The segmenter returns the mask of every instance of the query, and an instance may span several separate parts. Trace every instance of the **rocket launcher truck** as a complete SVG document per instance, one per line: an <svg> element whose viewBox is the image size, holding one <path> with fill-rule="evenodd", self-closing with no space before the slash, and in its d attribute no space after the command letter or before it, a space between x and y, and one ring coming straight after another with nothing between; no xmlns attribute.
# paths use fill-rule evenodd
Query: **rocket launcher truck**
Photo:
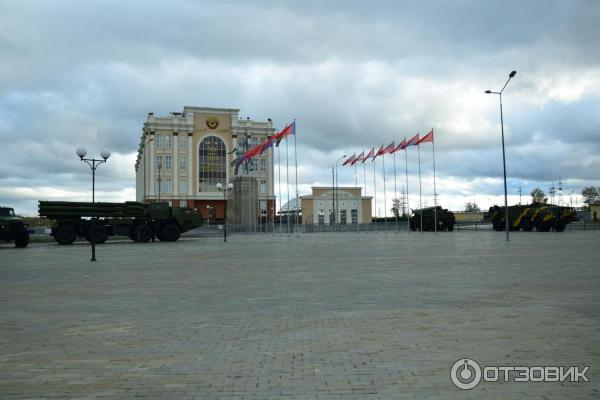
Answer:
<svg viewBox="0 0 600 400"><path fill-rule="evenodd" d="M91 243L99 244L105 242L109 236L120 235L126 236L137 242L148 242L155 236L162 241L177 241L181 234L202 225L203 219L193 208L174 208L165 202L159 202L147 204L136 202L113 203L103 202L93 203L89 202L39 201L38 210L40 216L45 217L54 221L51 233L57 243L62 245L71 244L79 237L83 237Z"/></svg>

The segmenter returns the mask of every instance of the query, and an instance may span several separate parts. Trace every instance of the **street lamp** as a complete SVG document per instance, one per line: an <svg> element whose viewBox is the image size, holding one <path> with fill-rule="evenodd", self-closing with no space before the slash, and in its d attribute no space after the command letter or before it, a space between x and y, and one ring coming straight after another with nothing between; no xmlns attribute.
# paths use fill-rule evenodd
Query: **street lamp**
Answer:
<svg viewBox="0 0 600 400"><path fill-rule="evenodd" d="M87 153L86 148L80 147L76 149L76 153L80 158L81 161L87 163L90 167L92 171L92 222L88 230L93 228L95 224L96 220L95 209L95 172L98 166L102 164L107 162L107 160L110 156L110 152L106 150L103 150L100 155L101 155L102 159L84 158ZM95 245L96 239L93 235L89 235L92 251L92 255L90 261L97 261L95 255Z"/></svg>
<svg viewBox="0 0 600 400"><path fill-rule="evenodd" d="M502 95L503 92L510 80L516 75L516 71L512 71L509 75L509 77L505 84L499 92L488 90L485 91L486 94L495 94L499 95L500 105L501 126L502 140L503 171L504 185L505 209L505 220L506 240L509 241L509 221L507 195L507 185L506 170L505 149L505 145L503 123Z"/></svg>
<svg viewBox="0 0 600 400"><path fill-rule="evenodd" d="M338 196L337 192L338 178L337 166L338 162L345 158L347 156L345 155L342 156L336 160L335 165L335 170L334 191L334 202L335 202L333 207L334 211L334 230L337 223L337 221L338 203Z"/></svg>
<svg viewBox="0 0 600 400"><path fill-rule="evenodd" d="M221 183L217 183L216 185L217 189L223 193L224 197L224 242L227 242L227 196L230 191L233 190L233 184L231 183L227 184L225 188Z"/></svg>

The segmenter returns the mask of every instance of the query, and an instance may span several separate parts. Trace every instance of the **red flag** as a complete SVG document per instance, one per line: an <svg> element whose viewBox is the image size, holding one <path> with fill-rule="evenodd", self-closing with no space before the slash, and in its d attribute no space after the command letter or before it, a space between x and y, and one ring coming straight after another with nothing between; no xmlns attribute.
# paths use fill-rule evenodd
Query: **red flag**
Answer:
<svg viewBox="0 0 600 400"><path fill-rule="evenodd" d="M345 161L342 165L344 166L349 164L353 162L356 157L356 154L353 154L352 156Z"/></svg>
<svg viewBox="0 0 600 400"><path fill-rule="evenodd" d="M394 153L397 151L404 149L406 146L405 147L406 142L406 138L391 152Z"/></svg>
<svg viewBox="0 0 600 400"><path fill-rule="evenodd" d="M433 128L430 132L419 140L418 143L419 144L427 142L433 142Z"/></svg>
<svg viewBox="0 0 600 400"><path fill-rule="evenodd" d="M395 145L393 141L392 143L385 148L383 154L389 154L393 153L395 149Z"/></svg>
<svg viewBox="0 0 600 400"><path fill-rule="evenodd" d="M259 144L249 149L244 155L242 159L242 162L250 159L258 154L261 150L263 145L261 144Z"/></svg>
<svg viewBox="0 0 600 400"><path fill-rule="evenodd" d="M418 144L419 140L419 134L414 135L411 139L407 141L404 147L405 148L409 146L413 146Z"/></svg>
<svg viewBox="0 0 600 400"><path fill-rule="evenodd" d="M383 145L382 145L373 158L373 161L379 156L384 154L384 149Z"/></svg>
<svg viewBox="0 0 600 400"><path fill-rule="evenodd" d="M273 140L274 136L271 136L271 137L261 144L261 149L260 147L259 155L261 155L268 149L273 146Z"/></svg>
<svg viewBox="0 0 600 400"><path fill-rule="evenodd" d="M372 148L370 152L362 159L362 163L363 163L374 156L374 148Z"/></svg>
<svg viewBox="0 0 600 400"><path fill-rule="evenodd" d="M352 165L356 164L358 161L362 161L364 156L364 150L360 155L353 160L351 164Z"/></svg>

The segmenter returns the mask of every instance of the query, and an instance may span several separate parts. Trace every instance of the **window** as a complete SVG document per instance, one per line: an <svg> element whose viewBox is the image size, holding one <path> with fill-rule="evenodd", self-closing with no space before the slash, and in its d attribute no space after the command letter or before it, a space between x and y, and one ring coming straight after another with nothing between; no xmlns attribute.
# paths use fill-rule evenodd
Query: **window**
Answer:
<svg viewBox="0 0 600 400"><path fill-rule="evenodd" d="M225 144L220 138L213 136L209 136L200 142L199 151L199 192L217 192L216 185L218 183L226 184L226 149Z"/></svg>
<svg viewBox="0 0 600 400"><path fill-rule="evenodd" d="M161 149L162 147L162 136L160 135L155 135L155 139L154 140L155 144L155 148L157 149Z"/></svg>
<svg viewBox="0 0 600 400"><path fill-rule="evenodd" d="M179 205L179 207L187 207L187 200L180 200Z"/></svg>
<svg viewBox="0 0 600 400"><path fill-rule="evenodd" d="M343 226L344 225L347 223L347 210L344 209L340 211L340 222Z"/></svg>
<svg viewBox="0 0 600 400"><path fill-rule="evenodd" d="M322 209L318 210L318 223L319 225L323 225L324 223L324 211L325 210Z"/></svg>
<svg viewBox="0 0 600 400"><path fill-rule="evenodd" d="M182 155L181 155L179 159L179 169L184 170L186 169L186 157Z"/></svg>
<svg viewBox="0 0 600 400"><path fill-rule="evenodd" d="M255 136L251 137L251 142L253 145L257 145L259 142L259 138L258 136Z"/></svg>
<svg viewBox="0 0 600 400"><path fill-rule="evenodd" d="M165 193L171 193L171 177L166 177L165 182Z"/></svg>
<svg viewBox="0 0 600 400"><path fill-rule="evenodd" d="M165 150L170 151L171 149L172 140L172 136L169 135L164 137L164 142Z"/></svg>
<svg viewBox="0 0 600 400"><path fill-rule="evenodd" d="M178 139L179 147L179 151L182 152L186 152L187 148L188 135L180 135Z"/></svg>
<svg viewBox="0 0 600 400"><path fill-rule="evenodd" d="M358 210L356 209L352 209L351 212L352 224L357 224L358 222Z"/></svg>
<svg viewBox="0 0 600 400"><path fill-rule="evenodd" d="M166 155L165 158L165 168L166 170L170 170L171 168L171 157L170 155Z"/></svg>
<svg viewBox="0 0 600 400"><path fill-rule="evenodd" d="M156 157L156 167L157 169L161 169L163 167L162 164L162 156L158 155Z"/></svg>
<svg viewBox="0 0 600 400"><path fill-rule="evenodd" d="M264 179L260 181L260 193L262 194L266 194L267 190L267 186L266 179L265 181Z"/></svg>
<svg viewBox="0 0 600 400"><path fill-rule="evenodd" d="M187 193L187 178L185 177L180 177L179 180L179 192L182 193Z"/></svg>
<svg viewBox="0 0 600 400"><path fill-rule="evenodd" d="M267 201L265 200L260 200L260 214L262 215L266 215L267 213Z"/></svg>
<svg viewBox="0 0 600 400"><path fill-rule="evenodd" d="M332 225L335 223L335 215L332 209L330 210L329 211L329 224Z"/></svg>
<svg viewBox="0 0 600 400"><path fill-rule="evenodd" d="M156 193L162 193L164 190L163 186L162 188L162 183L160 178L157 177L156 180L156 187L155 189Z"/></svg>
<svg viewBox="0 0 600 400"><path fill-rule="evenodd" d="M261 158L260 161L260 171L262 172L266 172L267 170L267 162L266 158Z"/></svg>

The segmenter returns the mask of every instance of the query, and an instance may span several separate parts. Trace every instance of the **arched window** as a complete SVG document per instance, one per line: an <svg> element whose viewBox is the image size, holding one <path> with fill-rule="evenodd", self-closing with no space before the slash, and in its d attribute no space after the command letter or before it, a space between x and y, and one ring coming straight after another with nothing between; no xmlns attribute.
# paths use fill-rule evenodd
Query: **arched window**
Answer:
<svg viewBox="0 0 600 400"><path fill-rule="evenodd" d="M226 184L226 148L225 144L220 138L213 136L209 136L200 142L199 151L199 192L217 192L216 185L218 183Z"/></svg>

